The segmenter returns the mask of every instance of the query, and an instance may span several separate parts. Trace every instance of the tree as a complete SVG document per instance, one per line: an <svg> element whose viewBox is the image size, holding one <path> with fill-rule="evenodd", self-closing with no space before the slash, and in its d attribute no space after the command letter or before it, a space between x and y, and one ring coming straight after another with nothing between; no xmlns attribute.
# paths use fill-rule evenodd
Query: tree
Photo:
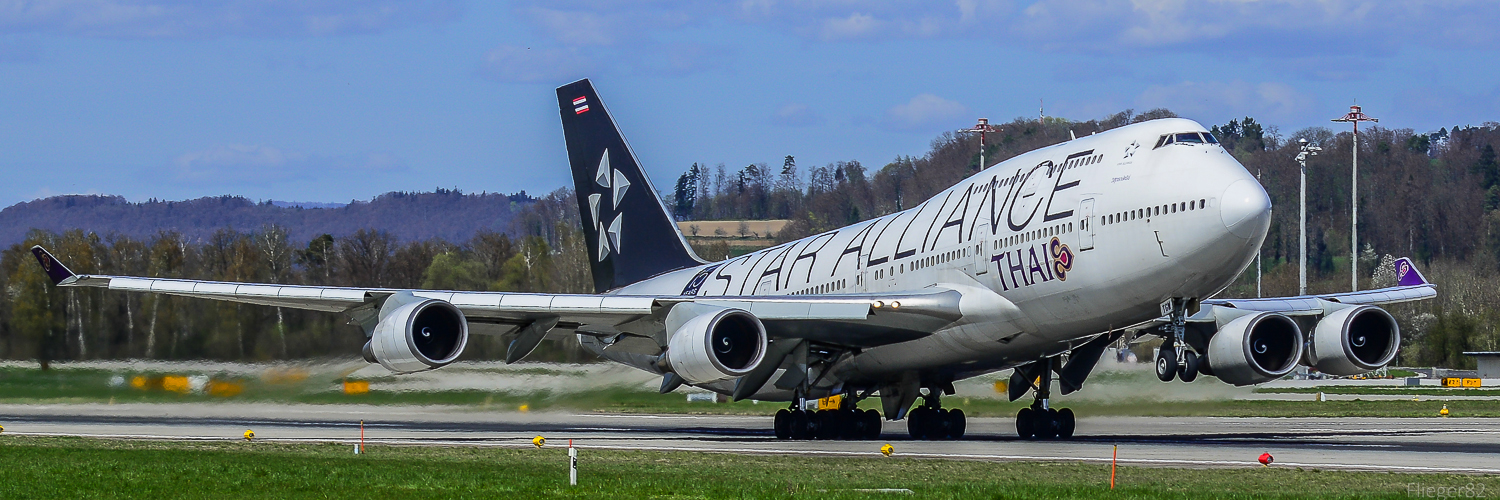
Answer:
<svg viewBox="0 0 1500 500"><path fill-rule="evenodd" d="M425 272L421 287L425 289L437 290L482 291L486 290L485 271L483 263L466 259L454 251L435 255Z"/></svg>

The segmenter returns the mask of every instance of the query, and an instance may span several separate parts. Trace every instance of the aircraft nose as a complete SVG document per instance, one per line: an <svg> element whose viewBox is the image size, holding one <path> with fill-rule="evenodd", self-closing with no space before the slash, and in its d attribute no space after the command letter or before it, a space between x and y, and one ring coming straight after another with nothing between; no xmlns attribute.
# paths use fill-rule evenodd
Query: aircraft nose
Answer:
<svg viewBox="0 0 1500 500"><path fill-rule="evenodd" d="M1221 219L1226 228L1232 233L1242 238L1251 238L1259 231L1263 231L1268 227L1271 210L1271 204L1267 194L1261 186L1253 180L1241 179L1231 184L1220 199Z"/></svg>

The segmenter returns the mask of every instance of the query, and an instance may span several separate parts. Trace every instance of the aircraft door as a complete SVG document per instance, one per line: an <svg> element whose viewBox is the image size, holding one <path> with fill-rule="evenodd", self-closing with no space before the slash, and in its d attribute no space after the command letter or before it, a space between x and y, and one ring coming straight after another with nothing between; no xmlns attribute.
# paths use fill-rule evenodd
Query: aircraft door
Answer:
<svg viewBox="0 0 1500 500"><path fill-rule="evenodd" d="M1089 198L1081 201L1080 209L1079 228L1079 249L1080 251L1093 249L1095 232L1094 209L1095 199Z"/></svg>

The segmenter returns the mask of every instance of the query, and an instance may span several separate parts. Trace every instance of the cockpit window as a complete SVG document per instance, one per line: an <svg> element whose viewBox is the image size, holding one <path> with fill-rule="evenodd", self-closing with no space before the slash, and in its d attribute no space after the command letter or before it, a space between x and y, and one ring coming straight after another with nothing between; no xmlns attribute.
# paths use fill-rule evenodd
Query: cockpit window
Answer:
<svg viewBox="0 0 1500 500"><path fill-rule="evenodd" d="M1198 133L1179 133L1175 135L1175 142L1180 143L1202 143L1203 141Z"/></svg>
<svg viewBox="0 0 1500 500"><path fill-rule="evenodd" d="M1210 133L1205 132L1201 134L1207 143L1213 144L1217 144L1220 142Z"/></svg>

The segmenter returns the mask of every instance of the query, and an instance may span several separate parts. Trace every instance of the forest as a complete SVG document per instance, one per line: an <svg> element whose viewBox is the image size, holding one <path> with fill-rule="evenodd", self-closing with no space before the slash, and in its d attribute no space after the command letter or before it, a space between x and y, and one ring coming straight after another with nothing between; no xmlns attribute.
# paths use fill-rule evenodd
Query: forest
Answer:
<svg viewBox="0 0 1500 500"><path fill-rule="evenodd" d="M300 241L275 223L244 231L223 227L200 239L168 230L141 237L72 230L33 230L0 254L0 358L50 361L118 358L258 360L357 356L365 337L342 316L277 308L50 286L27 251L32 244L44 244L76 272L317 285L588 293L591 282L573 192L564 188L516 208L507 228L482 230L463 240L399 238L377 224L344 235L323 234ZM1425 131L1376 127L1361 130L1359 141L1359 267L1362 289L1387 284L1390 272L1380 265L1398 256L1412 256L1426 276L1440 287L1438 299L1391 308L1402 326L1404 345L1397 364L1413 366L1473 367L1463 351L1496 349L1500 286L1500 172L1494 146L1500 142L1500 123ZM923 156L901 156L876 169L848 160L801 170L793 156L737 168L701 163L689 166L662 199L679 220L791 219L776 239L787 241L908 208L981 169L978 136L951 131L937 137ZM1342 292L1349 288L1352 133L1317 127L1287 133L1248 117L1212 126L1212 132L1266 187L1275 208L1259 269L1250 269L1222 295L1247 297L1262 295L1294 295L1297 291L1297 141L1304 138L1324 149L1307 164L1309 292ZM1160 109L1137 114L1129 110L1096 120L1015 119L988 136L984 160L989 166L1036 148L1145 120L1175 115ZM556 342L534 355L540 359L583 361L590 357L565 342ZM495 359L505 351L497 339L481 338L471 343L465 359ZM700 255L721 255L726 249L699 248Z"/></svg>

